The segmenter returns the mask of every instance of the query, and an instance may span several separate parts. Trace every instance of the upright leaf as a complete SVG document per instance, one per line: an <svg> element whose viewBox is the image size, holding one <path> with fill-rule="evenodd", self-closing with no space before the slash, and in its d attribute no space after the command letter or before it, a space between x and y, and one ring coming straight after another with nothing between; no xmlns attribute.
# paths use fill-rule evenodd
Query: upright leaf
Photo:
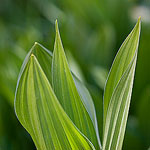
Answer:
<svg viewBox="0 0 150 150"><path fill-rule="evenodd" d="M27 63L28 62L31 55L32 54L34 54L36 57L43 70L50 82L51 84L51 67L52 57L52 53L40 44L36 42L35 43L27 55L24 62L21 70L23 71ZM77 89L86 108L88 112L91 117L94 124L94 126L96 130L97 137L99 137L98 132L97 121L95 111L94 105L91 97L88 91L84 85L80 82L78 78L74 76L74 78L76 86ZM21 73L20 72L20 75L21 77Z"/></svg>
<svg viewBox="0 0 150 150"><path fill-rule="evenodd" d="M21 123L30 134L38 150L50 150L54 149L59 150L71 150L69 149L78 150L76 149L83 150L81 149L93 150L95 149L91 143L89 142L87 138L82 135L72 122L64 111L55 95L49 82L45 74L35 56L32 54L29 58L21 73L16 91L15 108L16 113L18 118Z"/></svg>
<svg viewBox="0 0 150 150"><path fill-rule="evenodd" d="M99 135L96 133L97 131L95 124L95 119L93 115L89 115L89 111L86 109L89 109L85 106L83 101L81 97L80 96L75 84L67 62L66 58L61 41L59 33L57 21L56 22L56 34L54 50L53 54L52 69L52 78L53 88L56 95L61 104L65 111L80 131L93 143L96 149L99 149L100 147Z"/></svg>
<svg viewBox="0 0 150 150"><path fill-rule="evenodd" d="M126 124L128 113L130 102L133 84L134 75L136 63L137 55L137 51L139 42L140 28L140 18L132 31L126 39L122 45L114 61L110 72L108 78L105 89L104 96L104 114L103 135L103 150L120 150L122 146Z"/></svg>

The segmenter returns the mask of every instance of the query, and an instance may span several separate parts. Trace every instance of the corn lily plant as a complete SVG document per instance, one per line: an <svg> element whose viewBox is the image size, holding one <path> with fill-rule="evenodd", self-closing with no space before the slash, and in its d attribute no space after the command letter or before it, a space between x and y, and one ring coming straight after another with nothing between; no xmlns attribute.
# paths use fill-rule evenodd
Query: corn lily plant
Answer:
<svg viewBox="0 0 150 150"><path fill-rule="evenodd" d="M121 150L125 132L131 97L136 63L140 32L140 18L137 23L120 48L115 58L109 73L105 87L103 101L103 129L98 129L97 118L95 108L90 94L87 89L83 84L70 70L65 54L59 32L57 21L56 22L56 34L53 54L39 43L35 43L27 55L23 63L18 79L15 97L15 111L18 119L31 136L38 150ZM100 139L99 132L103 132L102 140Z"/></svg>

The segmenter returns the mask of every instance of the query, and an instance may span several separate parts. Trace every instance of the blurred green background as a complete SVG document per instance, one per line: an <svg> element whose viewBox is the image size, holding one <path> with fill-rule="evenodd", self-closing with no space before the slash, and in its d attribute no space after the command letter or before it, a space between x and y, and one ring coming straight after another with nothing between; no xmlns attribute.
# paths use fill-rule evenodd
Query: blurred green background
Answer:
<svg viewBox="0 0 150 150"><path fill-rule="evenodd" d="M114 58L120 46L126 37L130 33L140 15L142 18L142 26L137 65L133 92L126 132L123 146L123 150L147 150L150 145L150 1L148 0L0 0L0 150L31 150L35 149L34 145L30 137L23 127L20 124L15 115L13 103L14 103L14 94L20 67L27 53L36 40L47 48L53 51L55 33L54 24L56 18L58 19L61 36L70 66L73 71L87 86L93 98L95 104L99 126L101 129L102 125L102 96L106 78ZM99 134L103 134L101 130Z"/></svg>

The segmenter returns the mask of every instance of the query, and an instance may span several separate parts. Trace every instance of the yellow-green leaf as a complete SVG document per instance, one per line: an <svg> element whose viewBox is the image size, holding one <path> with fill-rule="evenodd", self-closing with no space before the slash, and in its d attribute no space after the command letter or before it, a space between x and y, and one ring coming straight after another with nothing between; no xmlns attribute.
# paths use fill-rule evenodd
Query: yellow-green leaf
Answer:
<svg viewBox="0 0 150 150"><path fill-rule="evenodd" d="M138 46L139 42L140 30L140 18L132 31L126 39L119 50L114 61L109 74L105 89L104 96L104 112L103 133L103 150L119 150L121 149L124 136L127 119L129 108L132 91L133 83L134 76L136 63Z"/></svg>
<svg viewBox="0 0 150 150"><path fill-rule="evenodd" d="M83 150L83 149L90 150L94 150L94 147L89 141L75 126L69 118L63 109L53 91L50 83L35 56L31 53L28 60L25 64L21 73L16 90L15 107L16 114L19 120L24 127L30 134L38 150L54 150L52 149L61 150L78 150L76 149Z"/></svg>
<svg viewBox="0 0 150 150"><path fill-rule="evenodd" d="M68 64L64 51L59 33L57 21L56 22L56 33L54 49L52 63L52 78L53 88L56 95L61 104L65 111L80 131L92 142L96 149L100 149L100 144L99 135L97 132L97 121L95 121L96 117L92 115L89 115L89 113L88 109L82 99L77 89L68 65ZM92 102L92 106L94 107L93 103Z"/></svg>
<svg viewBox="0 0 150 150"><path fill-rule="evenodd" d="M41 66L49 81L50 83L52 79L51 69L52 59L52 53L47 49L40 44L36 42L35 43L31 49L28 53L24 61L21 69L20 74L20 76L23 71L27 63L28 62L31 55L32 54L34 54L36 57Z"/></svg>

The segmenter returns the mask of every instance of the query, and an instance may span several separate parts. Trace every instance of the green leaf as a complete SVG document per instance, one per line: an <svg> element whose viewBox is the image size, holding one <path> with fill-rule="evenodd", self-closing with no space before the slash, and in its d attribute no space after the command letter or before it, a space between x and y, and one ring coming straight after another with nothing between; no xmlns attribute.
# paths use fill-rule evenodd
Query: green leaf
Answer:
<svg viewBox="0 0 150 150"><path fill-rule="evenodd" d="M132 31L126 39L122 45L120 49L117 54L110 71L106 85L104 95L104 112L103 133L103 150L119 150L121 149L125 131L126 124L129 108L132 91L133 83L134 76L136 63L138 46L139 42L140 30L140 18Z"/></svg>
<svg viewBox="0 0 150 150"><path fill-rule="evenodd" d="M40 44L36 42L35 43L31 49L28 53L25 59L21 68L20 74L21 76L21 74L24 70L24 69L30 58L31 54L34 54L36 57L41 66L49 81L51 83L52 78L51 71L52 57L52 53L47 49Z"/></svg>
<svg viewBox="0 0 150 150"><path fill-rule="evenodd" d="M89 114L90 118L91 118L95 128L96 133L98 140L99 141L100 141L99 137L99 133L97 120L96 113L93 101L91 96L88 90L80 80L74 75L73 74L73 78L77 89L83 103Z"/></svg>
<svg viewBox="0 0 150 150"><path fill-rule="evenodd" d="M92 142L96 149L100 149L100 143L99 136L97 133L97 121L95 121L96 117L91 114L91 110L88 110L92 108L92 113L94 112L95 114L95 109L93 103L92 103L91 107L87 106L84 102L83 99L79 93L77 89L68 65L68 64L63 48L61 40L59 33L57 21L56 22L56 34L54 50L53 54L52 65L52 78L53 88L56 95L61 104L65 111L80 131Z"/></svg>
<svg viewBox="0 0 150 150"><path fill-rule="evenodd" d="M80 150L84 149L91 150L95 149L86 137L77 129L64 111L53 91L51 85L46 76L35 56L32 54L27 61L24 66L19 79L16 92L15 107L16 114L19 120L24 127L30 134L38 150L50 150L54 149L59 150L64 150L64 149L68 150L72 149L75 150L79 149Z"/></svg>

